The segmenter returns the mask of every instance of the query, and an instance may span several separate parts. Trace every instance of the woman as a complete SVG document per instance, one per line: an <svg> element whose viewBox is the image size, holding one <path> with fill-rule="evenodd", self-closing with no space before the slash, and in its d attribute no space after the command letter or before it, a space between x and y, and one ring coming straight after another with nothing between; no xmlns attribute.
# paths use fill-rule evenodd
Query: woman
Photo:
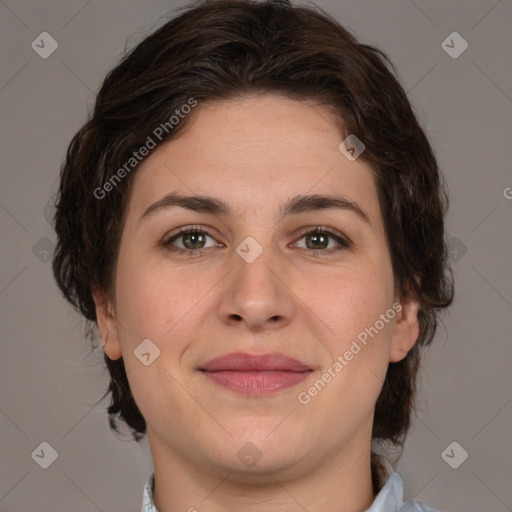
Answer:
<svg viewBox="0 0 512 512"><path fill-rule="evenodd" d="M402 502L402 479L387 460L371 449L380 443L402 447L409 427L421 350L433 340L439 311L452 303L453 289L443 232L447 200L433 151L383 53L358 41L324 12L283 2L217 0L194 4L141 42L104 80L91 118L72 139L62 171L56 216L58 243L53 262L54 275L65 296L99 331L111 380L111 426L117 415L131 427L137 440L147 433L154 467L144 490L143 511L295 510L320 511L432 511L420 502Z"/></svg>

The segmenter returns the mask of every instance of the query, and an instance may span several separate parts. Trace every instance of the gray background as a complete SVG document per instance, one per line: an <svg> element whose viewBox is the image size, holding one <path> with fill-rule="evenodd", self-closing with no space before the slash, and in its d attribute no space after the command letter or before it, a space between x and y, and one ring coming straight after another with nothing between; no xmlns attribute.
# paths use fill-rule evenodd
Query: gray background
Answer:
<svg viewBox="0 0 512 512"><path fill-rule="evenodd" d="M55 236L44 215L49 197L56 189L58 170L71 137L84 121L105 74L118 60L126 44L130 48L167 19L163 16L184 3L158 0L91 1L7 0L0 2L1 73L0 77L1 151L0 227L1 241L0 298L1 323L0 384L0 512L59 511L139 511L143 485L152 468L147 441L139 445L110 433L105 410L107 400L95 405L108 383L99 348L92 350L83 335L83 322L60 296L51 276L50 256ZM384 49L396 65L414 107L433 144L452 196L448 222L456 284L456 299L451 312L445 316L421 373L417 415L397 469L404 477L405 495L448 512L512 512L512 448L510 438L512 419L512 352L510 336L512 309L511 233L512 185L510 142L512 111L511 37L512 1L372 1L358 2L318 0L317 4L335 16L363 41ZM42 59L30 45L45 30L60 44L50 58ZM58 452L58 459L47 469L42 469L30 455L45 440ZM455 60L440 45L455 30L470 44L467 50ZM455 440L470 456L455 470L440 455ZM461 447L449 452L452 461L461 458Z"/></svg>

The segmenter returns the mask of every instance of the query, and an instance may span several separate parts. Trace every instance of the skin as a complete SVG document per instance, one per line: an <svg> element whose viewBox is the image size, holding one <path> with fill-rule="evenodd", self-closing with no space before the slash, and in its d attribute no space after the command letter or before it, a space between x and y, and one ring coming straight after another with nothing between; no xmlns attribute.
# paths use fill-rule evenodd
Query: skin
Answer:
<svg viewBox="0 0 512 512"><path fill-rule="evenodd" d="M359 512L369 507L374 499L370 469L371 435L374 408L389 363L402 360L418 338L417 301L402 300L402 310L305 406L297 400L298 393L308 389L347 349L360 332L371 326L397 301L388 245L373 175L361 158L351 162L337 149L343 138L333 114L324 107L268 93L199 105L189 114L191 123L175 138L153 151L138 168L128 206L115 276L115 296L110 300L103 289L95 288L98 324L109 358L123 357L134 398L147 423L155 474L155 504L161 512L230 510L290 512L299 510ZM199 366L214 357L236 351L258 354L277 351L306 363L314 370L306 381L267 397L243 396L217 385L197 370ZM229 204L236 214L232 217L195 212L177 207L162 209L140 220L144 210L170 192L215 196ZM280 205L298 194L336 194L353 201L367 214L369 224L350 210L330 209L306 212L278 219ZM331 235L318 250L311 249L311 231L318 226L329 227L352 242L350 248L343 248ZM160 349L160 357L146 367L132 352L147 337ZM264 249L258 258L249 264L237 254L236 247L249 235ZM181 235L167 248L163 246L179 228L199 226L207 235L202 244ZM236 453L250 441L262 455L251 468L241 462ZM195 251L202 246L205 252L195 257L171 252L170 246Z"/></svg>

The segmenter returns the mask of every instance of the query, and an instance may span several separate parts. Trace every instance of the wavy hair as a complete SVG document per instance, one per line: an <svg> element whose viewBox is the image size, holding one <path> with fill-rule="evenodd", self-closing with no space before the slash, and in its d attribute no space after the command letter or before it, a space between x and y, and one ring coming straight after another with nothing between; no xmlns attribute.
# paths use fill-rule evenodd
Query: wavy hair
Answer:
<svg viewBox="0 0 512 512"><path fill-rule="evenodd" d="M286 1L217 0L194 2L126 53L117 66L108 73L98 93L92 115L72 139L61 169L60 186L56 200L55 226L58 241L53 258L54 277L66 299L86 318L93 332L96 316L92 290L95 285L111 292L130 188L136 168L117 183L105 201L93 192L104 186L146 140L155 127L167 122L192 96L199 104L255 93L275 92L297 100L312 99L332 109L340 120L340 136L355 134L367 147L360 157L367 162L375 176L397 290L401 299L412 294L419 300L419 336L414 346L403 360L390 364L375 409L372 440L403 447L415 405L416 382L423 348L433 341L440 311L450 305L453 298L453 280L443 226L449 201L433 150L413 111L390 60L380 49L361 43L339 23L318 7L294 6ZM104 357L111 379L106 395L112 393L108 411L113 429L117 430L116 417L128 424L136 441L146 433L146 423L133 398L122 358L114 360ZM376 494L381 487L382 461L372 450L372 480ZM159 142L169 140L187 124L184 119Z"/></svg>

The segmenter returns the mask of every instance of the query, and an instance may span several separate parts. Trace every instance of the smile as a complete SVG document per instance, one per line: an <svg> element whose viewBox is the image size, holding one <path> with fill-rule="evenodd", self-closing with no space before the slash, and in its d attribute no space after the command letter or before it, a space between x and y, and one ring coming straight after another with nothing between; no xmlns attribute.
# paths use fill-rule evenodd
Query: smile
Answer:
<svg viewBox="0 0 512 512"><path fill-rule="evenodd" d="M267 395L297 385L306 379L313 370L302 362L279 353L271 353L259 355L254 355L237 352L218 357L202 365L199 369L204 375L215 383L241 394L252 396L258 396Z"/></svg>
<svg viewBox="0 0 512 512"><path fill-rule="evenodd" d="M204 375L214 382L241 394L252 395L266 395L298 384L307 378L312 370L300 372L284 371L231 371L217 371L213 372L203 371Z"/></svg>

